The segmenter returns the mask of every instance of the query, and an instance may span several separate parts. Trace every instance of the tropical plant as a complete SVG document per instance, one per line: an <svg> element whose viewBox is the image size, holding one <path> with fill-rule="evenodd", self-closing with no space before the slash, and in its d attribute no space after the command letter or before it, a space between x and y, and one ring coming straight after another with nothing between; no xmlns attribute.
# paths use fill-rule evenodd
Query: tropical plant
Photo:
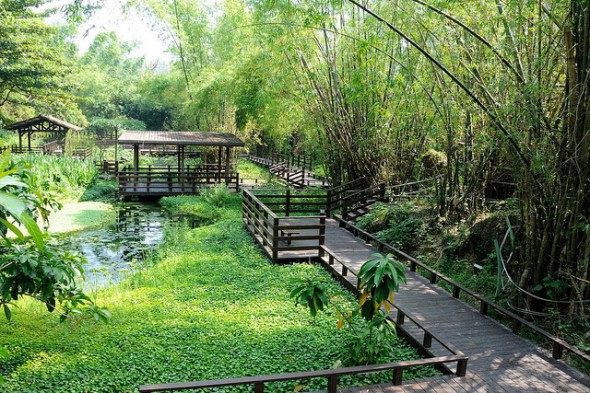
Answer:
<svg viewBox="0 0 590 393"><path fill-rule="evenodd" d="M203 200L215 206L219 207L223 207L230 199L231 195L226 184L219 184L211 187L203 188L201 190L201 195L203 198Z"/></svg>
<svg viewBox="0 0 590 393"><path fill-rule="evenodd" d="M362 266L358 274L359 286L361 293L357 307L351 310L343 310L335 304L339 318L337 324L338 330L345 326L350 330L352 339L343 356L342 363L347 366L379 363L389 361L393 350L391 343L395 330L394 325L388 319L393 301L393 292L399 290L399 283L406 283L405 272L405 267L390 254L386 255L375 253ZM324 286L309 279L304 283L296 286L291 292L290 297L295 298L296 304L302 304L309 309L311 316L315 318L318 312L324 310L331 301Z"/></svg>
<svg viewBox="0 0 590 393"><path fill-rule="evenodd" d="M2 251L0 259L0 303L7 319L11 319L10 305L22 296L29 296L45 303L49 311L59 310L61 321L73 315L78 322L90 315L106 321L110 316L107 310L97 307L92 300L79 289L76 282L83 274L82 264L83 260L81 256L60 250L59 246L47 240L34 217L39 216L43 221L47 221L48 211L45 207L45 201L38 191L34 194L29 192L29 186L15 175L27 172L21 167L12 165L8 151L0 155L0 232L3 242L0 246ZM30 239L18 227L23 226ZM8 237L10 231L17 239Z"/></svg>

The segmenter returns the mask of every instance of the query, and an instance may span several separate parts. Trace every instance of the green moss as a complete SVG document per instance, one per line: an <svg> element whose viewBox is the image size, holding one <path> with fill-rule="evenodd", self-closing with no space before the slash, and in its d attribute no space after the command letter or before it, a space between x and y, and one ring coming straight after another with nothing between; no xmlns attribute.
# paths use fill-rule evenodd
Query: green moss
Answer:
<svg viewBox="0 0 590 393"><path fill-rule="evenodd" d="M106 223L111 222L115 219L115 213L111 205L100 202L79 202L77 203L65 204L62 209L51 214L49 221L50 225L48 229L48 233L63 233L82 230L102 225Z"/></svg>
<svg viewBox="0 0 590 393"><path fill-rule="evenodd" d="M5 393L46 391L57 392L134 392L142 384L211 379L331 368L341 356L341 350L353 339L347 332L336 328L337 317L334 308L312 320L307 309L295 306L289 294L293 286L309 277L327 286L342 305L354 301L353 295L343 290L321 267L307 264L273 265L264 257L243 227L240 209L240 195L233 195L224 208L218 208L195 197L168 198L163 202L169 209L201 213L208 210L219 219L213 224L191 230L183 224L168 228L166 242L158 248L146 265L125 281L94 292L98 304L107 307L114 317L109 325L87 321L78 326L59 324L57 316L48 314L43 306L31 301L20 301L14 309L12 322L0 321L0 347L6 348L9 354L0 367L0 375L6 379L1 389ZM343 379L344 383L361 384L391 380L391 372L386 375ZM401 350L391 358L398 360L418 357L400 341L394 345ZM269 392L293 391L297 381L273 384L267 388ZM307 384L307 390L325 389L325 380ZM432 374L429 370L404 374L409 379ZM234 392L251 391L251 386L227 390Z"/></svg>

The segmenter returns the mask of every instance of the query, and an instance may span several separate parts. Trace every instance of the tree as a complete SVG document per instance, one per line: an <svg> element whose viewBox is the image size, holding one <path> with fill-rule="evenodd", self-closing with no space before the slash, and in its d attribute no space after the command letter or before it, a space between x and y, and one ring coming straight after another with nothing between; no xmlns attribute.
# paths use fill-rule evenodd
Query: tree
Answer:
<svg viewBox="0 0 590 393"><path fill-rule="evenodd" d="M23 107L31 107L40 112L51 112L72 119L80 116L73 102L70 78L73 63L65 57L69 47L62 42L55 39L57 30L45 24L41 15L31 11L31 7L46 3L41 0L3 0L0 4L0 110L6 113L5 117Z"/></svg>
<svg viewBox="0 0 590 393"><path fill-rule="evenodd" d="M30 190L26 183L27 171L11 164L9 152L5 152L0 157L0 232L3 242L0 246L2 252L0 258L0 303L7 319L11 319L10 305L23 296L30 296L46 304L48 311L58 310L61 321L71 316L79 318L93 317L106 322L110 317L108 311L100 308L85 294L77 286L76 280L83 276L83 258L79 255L64 251L57 245L46 238L37 223L36 218L47 221L48 213L42 195L38 192ZM18 225L22 225L30 236L28 240ZM15 235L16 239L8 236L9 232Z"/></svg>

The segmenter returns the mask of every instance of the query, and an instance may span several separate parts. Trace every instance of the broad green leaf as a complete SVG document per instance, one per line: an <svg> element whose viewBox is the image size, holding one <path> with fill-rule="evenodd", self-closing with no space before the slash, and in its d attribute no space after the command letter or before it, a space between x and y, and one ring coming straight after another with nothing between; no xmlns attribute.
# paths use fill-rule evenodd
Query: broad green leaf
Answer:
<svg viewBox="0 0 590 393"><path fill-rule="evenodd" d="M25 237L23 233L13 224L6 220L2 218L0 218L0 223L5 226L9 230L16 235L18 239L23 240Z"/></svg>
<svg viewBox="0 0 590 393"><path fill-rule="evenodd" d="M24 201L20 199L16 196L0 190L0 207L7 211L8 213L20 222L21 215L26 211L26 205Z"/></svg>
<svg viewBox="0 0 590 393"><path fill-rule="evenodd" d="M3 306L6 319L9 321L11 320L11 311L8 305L6 304L3 305Z"/></svg>
<svg viewBox="0 0 590 393"><path fill-rule="evenodd" d="M44 245L43 236L41 230L35 220L26 213L22 213L19 220L25 227L38 248L40 250L44 250Z"/></svg>

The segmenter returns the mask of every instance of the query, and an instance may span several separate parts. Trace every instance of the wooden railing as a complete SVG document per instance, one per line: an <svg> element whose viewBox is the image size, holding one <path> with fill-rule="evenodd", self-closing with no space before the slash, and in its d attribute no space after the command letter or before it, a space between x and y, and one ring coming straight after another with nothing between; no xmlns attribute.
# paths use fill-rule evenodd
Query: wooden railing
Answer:
<svg viewBox="0 0 590 393"><path fill-rule="evenodd" d="M253 385L255 393L264 393L264 388L266 383L285 381L295 381L304 379L323 378L327 379L327 393L336 393L338 390L339 378L345 375L353 375L382 372L390 370L393 370L392 384L397 385L402 385L403 370L413 367L429 366L453 362L467 362L466 356L453 355L433 358L381 364L375 365L359 366L313 371L297 372L293 373L246 377L226 379L167 384L145 385L140 386L139 392L143 393L169 391L176 391L192 389L217 388L226 386Z"/></svg>
<svg viewBox="0 0 590 393"><path fill-rule="evenodd" d="M279 153L272 153L267 156L251 155L253 154L248 155L247 158L252 161L264 166L270 167L276 164L283 163L290 166L305 169L309 171L313 171L313 157L306 155L294 155Z"/></svg>
<svg viewBox="0 0 590 393"><path fill-rule="evenodd" d="M397 304L388 302L392 309L396 309L397 312L395 320L390 317L388 317L397 327L396 332L412 344L418 350L421 355L432 357L436 356L430 351L433 340L437 342L451 355L465 356L462 352L451 344L443 341L425 327ZM357 271L349 267L334 254L327 247L323 246L320 252L320 261L324 267L334 275L344 286L358 297L360 293L358 275ZM406 320L411 321L423 334L422 343L415 338L416 334L410 334L404 327ZM456 374L464 377L467 364L467 358L457 364ZM447 373L451 373L452 371L443 366L443 372ZM354 280L347 279L351 274L354 278ZM339 268L335 265L338 264Z"/></svg>
<svg viewBox="0 0 590 393"><path fill-rule="evenodd" d="M215 184L223 183L238 190L239 184L239 174L231 172L202 170L194 168L188 170L184 168L179 169L171 166L162 167L150 166L145 167L141 167L136 170L128 166L118 173L119 185L119 193L122 195L174 195L192 193L198 193L200 187Z"/></svg>
<svg viewBox="0 0 590 393"><path fill-rule="evenodd" d="M330 188L327 192L326 211L326 215L330 216L335 213L340 211L343 206L343 202L346 194L351 192L351 190L358 190L363 188L366 186L367 182L366 178L359 178L338 186Z"/></svg>
<svg viewBox="0 0 590 393"><path fill-rule="evenodd" d="M92 156L93 150L93 148L89 146L85 147L81 147L72 149L72 157L75 157L80 158L85 160L86 159Z"/></svg>
<svg viewBox="0 0 590 393"><path fill-rule="evenodd" d="M113 179L116 178L119 171L119 161L111 160L104 160L100 161L94 161L94 164L101 174L102 173L106 174L108 177Z"/></svg>
<svg viewBox="0 0 590 393"><path fill-rule="evenodd" d="M313 215L325 214L326 206L326 194L320 193L313 194L297 193L288 189L284 190L260 191L256 192L256 197L275 214L289 216L293 213L301 214L302 213L306 214L309 213Z"/></svg>
<svg viewBox="0 0 590 393"><path fill-rule="evenodd" d="M32 146L30 148L27 146L23 146L22 148L17 145L13 145L11 148L12 153L18 154L33 153L43 154L43 150L42 147L38 147Z"/></svg>
<svg viewBox="0 0 590 393"><path fill-rule="evenodd" d="M437 185L437 183L446 175L442 174L437 176L417 181L409 182L401 184L397 184L387 187L387 191L389 198L404 198L423 197L427 197L430 195L425 195L425 190L431 189Z"/></svg>
<svg viewBox="0 0 590 393"><path fill-rule="evenodd" d="M385 184L383 183L370 187L361 190L345 193L342 200L341 215L344 220L348 219L352 212L365 208L373 204L377 201L381 201L386 199L386 191Z"/></svg>
<svg viewBox="0 0 590 393"><path fill-rule="evenodd" d="M381 252L387 252L392 254L409 264L411 271L416 272L418 268L426 273L425 277L429 279L430 283L434 284L438 281L443 281L452 288L451 292L453 297L458 298L463 294L469 297L477 303L479 303L479 312L484 315L490 315L488 311L493 310L501 317L508 320L514 334L520 334L523 327L541 336L551 344L552 348L552 356L556 359L561 359L565 350L586 364L590 366L590 356L559 338L495 303L474 292L433 269L425 264L390 245L378 239L374 236L351 223L337 217L340 222L340 225L348 230L356 236L371 244Z"/></svg>
<svg viewBox="0 0 590 393"><path fill-rule="evenodd" d="M245 225L262 248L274 262L278 262L282 252L303 251L312 251L315 255L319 255L319 251L325 240L325 215L290 216L293 213L311 213L314 208L313 212L319 213L319 205L314 202L295 202L296 196L291 196L287 199L287 194L267 194L259 197L249 190L244 190L242 201L242 214ZM265 202L261 201L260 197L267 200ZM273 207L272 211L269 206Z"/></svg>

